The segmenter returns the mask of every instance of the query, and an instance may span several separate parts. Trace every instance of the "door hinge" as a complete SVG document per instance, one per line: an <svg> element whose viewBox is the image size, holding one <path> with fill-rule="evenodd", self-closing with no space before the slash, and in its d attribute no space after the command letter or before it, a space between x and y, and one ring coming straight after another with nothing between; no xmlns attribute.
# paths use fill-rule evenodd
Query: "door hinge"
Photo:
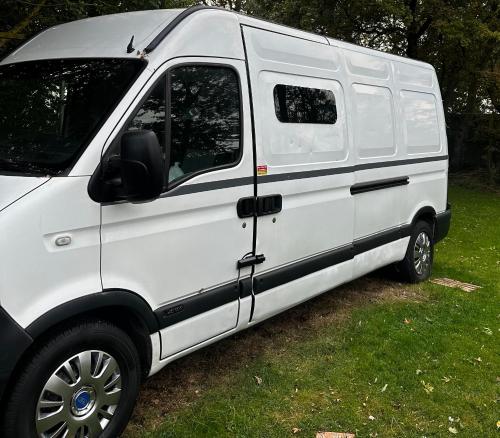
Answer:
<svg viewBox="0 0 500 438"><path fill-rule="evenodd" d="M242 258L237 263L238 270L245 267L252 266L263 263L265 261L265 257L262 253L258 255Z"/></svg>

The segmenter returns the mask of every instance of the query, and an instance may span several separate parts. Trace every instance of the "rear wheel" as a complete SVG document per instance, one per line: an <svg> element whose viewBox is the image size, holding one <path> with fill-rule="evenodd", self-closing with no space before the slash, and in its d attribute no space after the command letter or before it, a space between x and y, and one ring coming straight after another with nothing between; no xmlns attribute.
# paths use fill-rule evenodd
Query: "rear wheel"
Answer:
<svg viewBox="0 0 500 438"><path fill-rule="evenodd" d="M128 336L119 328L105 321L88 320L62 331L32 356L13 388L4 419L6 436L54 438L65 437L81 437L90 438L119 436L125 427L132 412L140 385L140 364L136 348Z"/></svg>
<svg viewBox="0 0 500 438"><path fill-rule="evenodd" d="M405 280L414 283L424 281L430 277L432 269L433 257L434 249L432 228L426 221L418 221L415 226L412 233L404 260L398 266L399 270L402 274Z"/></svg>

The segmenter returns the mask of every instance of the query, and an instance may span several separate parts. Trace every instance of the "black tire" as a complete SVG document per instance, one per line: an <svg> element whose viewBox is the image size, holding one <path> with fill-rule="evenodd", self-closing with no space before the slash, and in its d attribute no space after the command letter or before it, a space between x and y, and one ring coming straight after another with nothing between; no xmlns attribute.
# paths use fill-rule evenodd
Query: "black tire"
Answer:
<svg viewBox="0 0 500 438"><path fill-rule="evenodd" d="M422 221L418 221L414 227L412 232L405 257L397 266L397 269L400 273L403 280L412 283L418 283L426 280L431 276L434 252L433 231L429 223ZM428 264L421 267L421 273L417 268L415 262L415 257L414 253L417 240L422 233L427 237L429 245L429 253L426 260L428 260Z"/></svg>
<svg viewBox="0 0 500 438"><path fill-rule="evenodd" d="M60 366L74 356L87 351L101 351L109 355L116 360L121 378L121 394L113 415L109 422L97 436L104 438L114 438L119 436L125 428L132 413L139 390L141 379L141 369L136 347L126 333L111 323L96 319L88 319L80 321L74 325L63 328L37 349L30 359L25 362L17 380L11 388L11 393L6 406L2 436L9 437L29 438L38 436L36 426L37 404L47 381ZM71 416L70 406L75 406L75 403L63 406ZM95 364L95 352L90 363Z"/></svg>

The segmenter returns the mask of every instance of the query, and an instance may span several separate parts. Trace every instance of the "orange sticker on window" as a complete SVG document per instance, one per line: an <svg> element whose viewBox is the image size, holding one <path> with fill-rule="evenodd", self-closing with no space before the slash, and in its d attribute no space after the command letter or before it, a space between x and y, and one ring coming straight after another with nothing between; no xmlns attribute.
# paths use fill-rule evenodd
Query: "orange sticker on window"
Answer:
<svg viewBox="0 0 500 438"><path fill-rule="evenodd" d="M262 176L267 175L267 165L260 165L258 166L257 167L257 174L258 176Z"/></svg>

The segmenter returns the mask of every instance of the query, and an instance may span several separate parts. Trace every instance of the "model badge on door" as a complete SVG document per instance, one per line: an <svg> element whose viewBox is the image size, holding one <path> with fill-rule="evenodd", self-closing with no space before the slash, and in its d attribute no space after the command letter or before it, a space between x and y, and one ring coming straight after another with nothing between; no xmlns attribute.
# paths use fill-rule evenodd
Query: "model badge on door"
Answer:
<svg viewBox="0 0 500 438"><path fill-rule="evenodd" d="M164 313L165 316L169 316L180 312L184 310L184 306L182 305L177 305L177 306L167 309Z"/></svg>

